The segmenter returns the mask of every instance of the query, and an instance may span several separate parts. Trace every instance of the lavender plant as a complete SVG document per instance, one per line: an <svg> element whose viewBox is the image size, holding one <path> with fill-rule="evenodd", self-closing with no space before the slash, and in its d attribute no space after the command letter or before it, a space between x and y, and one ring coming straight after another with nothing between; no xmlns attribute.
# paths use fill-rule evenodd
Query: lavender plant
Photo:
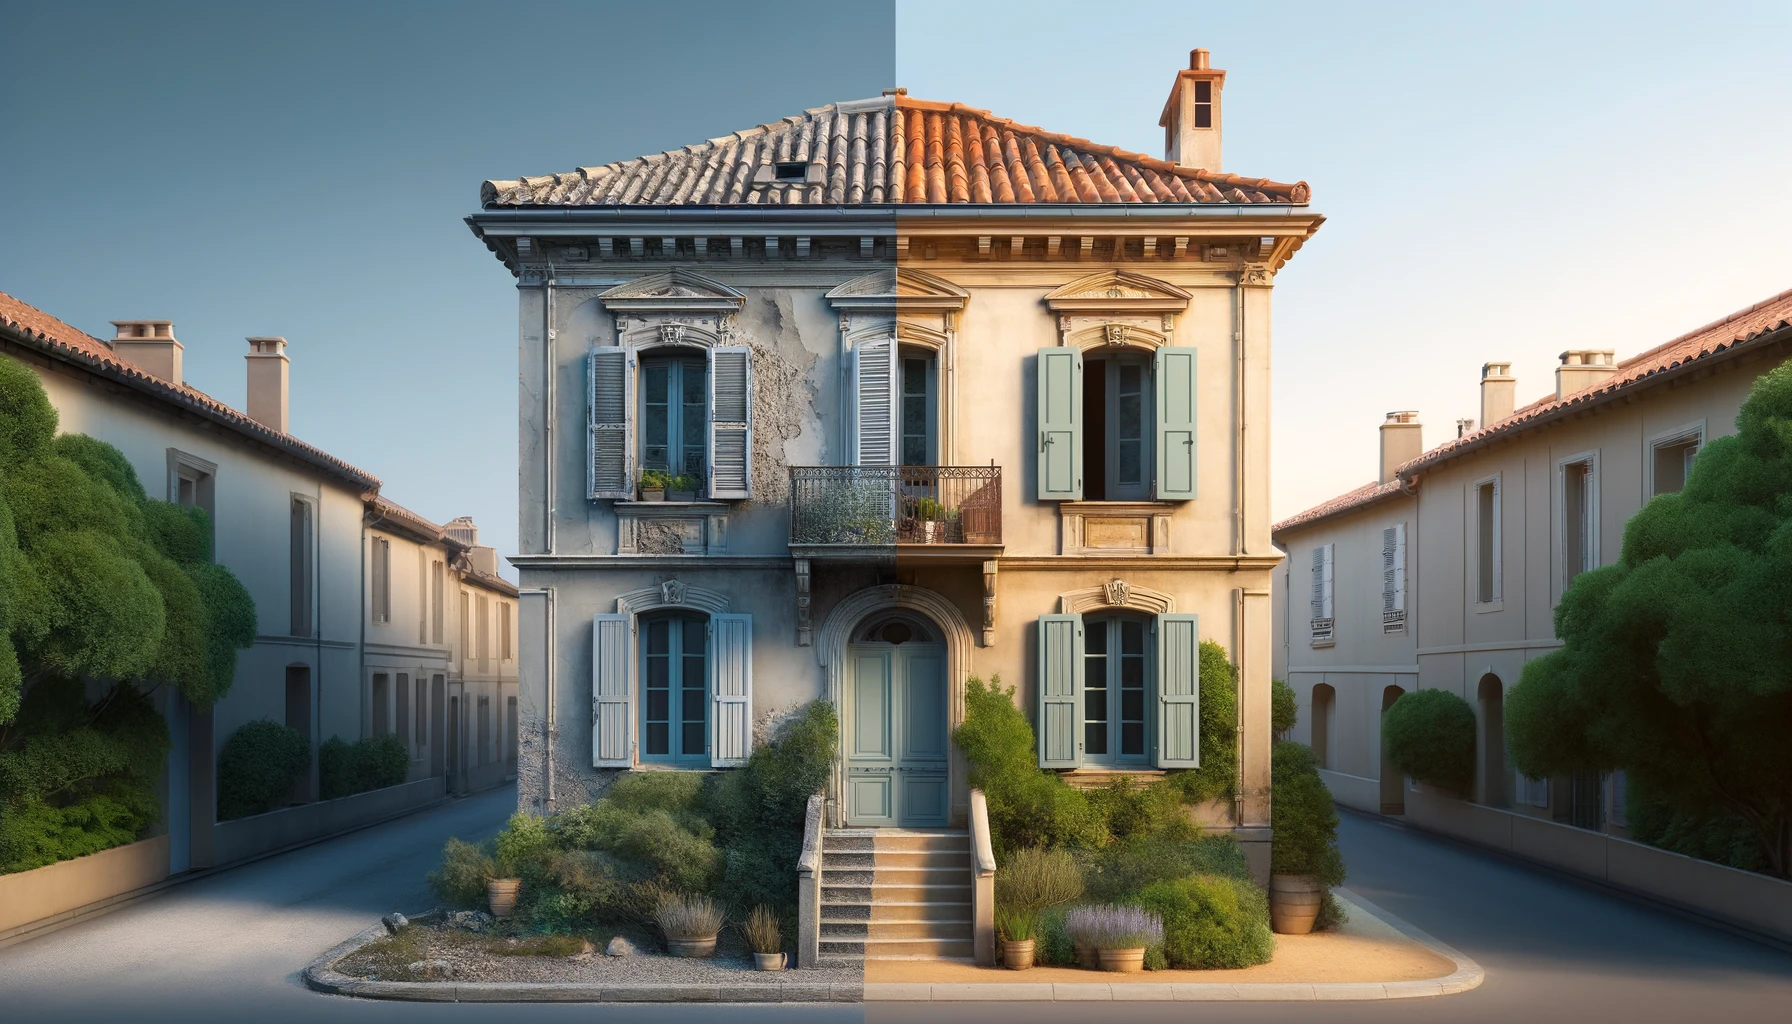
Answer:
<svg viewBox="0 0 1792 1024"><path fill-rule="evenodd" d="M1164 932L1161 918L1153 913L1133 906L1099 905L1074 908L1066 916L1065 930L1074 942L1100 949L1138 949L1162 944Z"/></svg>

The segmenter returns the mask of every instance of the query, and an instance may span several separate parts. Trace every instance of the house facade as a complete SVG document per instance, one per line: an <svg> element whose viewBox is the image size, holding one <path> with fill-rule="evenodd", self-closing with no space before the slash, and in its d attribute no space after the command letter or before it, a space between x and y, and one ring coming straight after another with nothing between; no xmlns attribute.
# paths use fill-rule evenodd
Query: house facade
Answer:
<svg viewBox="0 0 1792 1024"><path fill-rule="evenodd" d="M1485 806L1622 837L1627 836L1623 775L1527 779L1510 769L1503 728L1504 699L1528 661L1561 646L1554 632L1554 609L1577 573L1617 561L1626 523L1651 497L1679 490L1700 446L1729 432L1755 378L1792 357L1792 292L1786 292L1621 361L1609 350L1570 349L1561 354L1553 392L1519 408L1509 362L1482 366L1479 429L1469 420L1453 439L1422 452L1415 435L1390 467L1385 424L1382 480L1275 525L1274 537L1289 559L1275 575L1279 619L1275 671L1295 689L1302 711L1295 737L1323 752L1327 781L1340 803L1396 814L1412 787L1385 765L1380 754L1379 715L1406 688L1442 688L1462 696L1477 711L1476 771L1469 799ZM1397 525L1406 531L1400 554L1405 635L1390 635L1381 622L1385 535ZM1319 629L1320 597L1334 600L1335 624ZM1334 567L1330 579L1314 571L1321 564Z"/></svg>
<svg viewBox="0 0 1792 1024"><path fill-rule="evenodd" d="M964 763L951 742L969 678L1000 679L1036 719L1042 765L1088 783L1197 764L1198 641L1217 640L1241 669L1242 755L1235 802L1201 809L1211 827L1234 830L1266 872L1271 614L1267 429L1271 303L1276 273L1320 224L1305 187L1220 172L1219 102L1224 76L1197 50L1165 103L1166 158L1145 157L894 90L874 99L834 104L677 151L559 175L486 183L471 228L517 278L519 299L521 583L521 806L542 813L591 800L618 770L738 766L786 714L819 697L835 703L843 731L826 814L835 827L962 828L970 799Z"/></svg>

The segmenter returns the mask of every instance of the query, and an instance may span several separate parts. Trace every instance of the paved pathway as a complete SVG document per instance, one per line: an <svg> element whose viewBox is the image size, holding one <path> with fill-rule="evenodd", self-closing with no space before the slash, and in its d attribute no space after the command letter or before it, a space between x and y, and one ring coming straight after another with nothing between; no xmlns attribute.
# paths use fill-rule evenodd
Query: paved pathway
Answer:
<svg viewBox="0 0 1792 1024"><path fill-rule="evenodd" d="M1489 979L1475 992L1434 1000L1353 1004L1150 1005L1086 1007L1051 1005L693 1007L494 1006L380 1003L321 996L304 988L296 973L317 953L395 908L413 912L432 904L422 879L447 836L481 837L495 831L515 804L508 788L449 804L365 831L173 888L156 898L0 952L0 1021L173 1021L430 1020L774 1021L977 1022L1262 1021L1668 1021L1707 1020L1728 1024L1785 1019L1792 1002L1792 956L1775 950L1373 818L1346 814L1342 834L1353 890L1468 953L1486 968Z"/></svg>

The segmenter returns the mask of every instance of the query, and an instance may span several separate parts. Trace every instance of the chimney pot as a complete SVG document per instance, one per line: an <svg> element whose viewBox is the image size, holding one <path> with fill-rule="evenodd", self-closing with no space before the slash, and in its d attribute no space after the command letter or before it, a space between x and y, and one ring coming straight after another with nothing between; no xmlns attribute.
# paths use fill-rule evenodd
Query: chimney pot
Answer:
<svg viewBox="0 0 1792 1024"><path fill-rule="evenodd" d="M117 330L110 346L120 357L145 372L168 383L178 385L183 382L183 347L173 335L171 320L127 320L112 322Z"/></svg>
<svg viewBox="0 0 1792 1024"><path fill-rule="evenodd" d="M1423 453L1422 428L1416 410L1390 411L1380 428L1380 469L1379 482L1386 483L1394 479L1399 466L1416 458Z"/></svg>
<svg viewBox="0 0 1792 1024"><path fill-rule="evenodd" d="M1202 48L1196 48L1190 52L1190 70L1207 70L1209 66L1209 50Z"/></svg>
<svg viewBox="0 0 1792 1024"><path fill-rule="evenodd" d="M1587 350L1565 350L1560 356L1560 365L1556 368L1557 396L1558 402L1570 395L1600 383L1614 376L1616 372L1614 350Z"/></svg>
<svg viewBox="0 0 1792 1024"><path fill-rule="evenodd" d="M289 360L286 354L286 340L282 337L248 337L250 350L245 357L247 364L247 395L246 412L250 418L279 433L289 433Z"/></svg>
<svg viewBox="0 0 1792 1024"><path fill-rule="evenodd" d="M1481 374L1481 427L1488 427L1511 416L1515 408L1516 380L1510 373L1511 362L1501 361L1484 363Z"/></svg>

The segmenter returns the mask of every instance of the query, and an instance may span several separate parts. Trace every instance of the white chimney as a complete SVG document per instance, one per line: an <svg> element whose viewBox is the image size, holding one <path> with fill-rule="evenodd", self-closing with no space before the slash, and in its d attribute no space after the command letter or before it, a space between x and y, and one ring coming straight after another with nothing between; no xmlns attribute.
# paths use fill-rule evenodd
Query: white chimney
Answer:
<svg viewBox="0 0 1792 1024"><path fill-rule="evenodd" d="M1221 97L1226 71L1209 68L1209 53L1205 48L1191 51L1189 68L1179 72L1160 119L1160 126L1165 127L1165 160L1183 167L1198 168L1213 172L1221 172Z"/></svg>
<svg viewBox="0 0 1792 1024"><path fill-rule="evenodd" d="M1516 380L1511 374L1511 362L1488 362L1483 365L1481 381L1481 412L1480 423L1483 428L1489 427L1511 416L1515 408Z"/></svg>
<svg viewBox="0 0 1792 1024"><path fill-rule="evenodd" d="M1422 430L1417 411L1390 411L1380 429L1380 483L1386 483L1394 479L1399 466L1416 458L1423 453Z"/></svg>
<svg viewBox="0 0 1792 1024"><path fill-rule="evenodd" d="M171 320L126 320L112 322L117 332L110 345L119 356L145 372L172 384L182 384L183 360L184 347L173 337Z"/></svg>
<svg viewBox="0 0 1792 1024"><path fill-rule="evenodd" d="M469 548L478 544L478 528L471 517L463 516L452 520L445 526L444 531L448 539Z"/></svg>
<svg viewBox="0 0 1792 1024"><path fill-rule="evenodd" d="M285 353L286 341L281 337L249 337L250 352L245 356L247 363L247 395L246 412L250 418L279 433L289 433L289 359Z"/></svg>
<svg viewBox="0 0 1792 1024"><path fill-rule="evenodd" d="M1616 374L1614 350L1569 350L1560 354L1560 365L1556 368L1557 400L1602 382Z"/></svg>

